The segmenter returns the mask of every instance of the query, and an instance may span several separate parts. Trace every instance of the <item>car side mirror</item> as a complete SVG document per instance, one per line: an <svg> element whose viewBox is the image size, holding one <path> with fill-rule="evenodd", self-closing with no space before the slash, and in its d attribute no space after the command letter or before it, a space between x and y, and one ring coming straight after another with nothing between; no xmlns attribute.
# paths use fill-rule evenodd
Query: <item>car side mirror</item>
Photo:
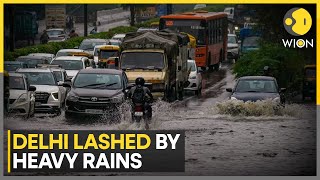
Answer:
<svg viewBox="0 0 320 180"><path fill-rule="evenodd" d="M226 88L227 93L228 92L232 92L232 88Z"/></svg>
<svg viewBox="0 0 320 180"><path fill-rule="evenodd" d="M62 86L67 88L71 88L71 83L67 82L66 82L62 84Z"/></svg>
<svg viewBox="0 0 320 180"><path fill-rule="evenodd" d="M57 86L62 86L64 82L60 81L59 80L57 84L59 85Z"/></svg>
<svg viewBox="0 0 320 180"><path fill-rule="evenodd" d="M28 91L36 91L36 87L34 86L29 86Z"/></svg>
<svg viewBox="0 0 320 180"><path fill-rule="evenodd" d="M286 92L286 88L281 88L280 91L282 93Z"/></svg>

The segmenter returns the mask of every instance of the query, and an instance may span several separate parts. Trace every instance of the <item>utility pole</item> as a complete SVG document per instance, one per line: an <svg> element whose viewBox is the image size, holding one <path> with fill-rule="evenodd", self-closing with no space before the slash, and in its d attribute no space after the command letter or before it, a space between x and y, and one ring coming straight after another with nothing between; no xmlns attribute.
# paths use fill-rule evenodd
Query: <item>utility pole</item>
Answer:
<svg viewBox="0 0 320 180"><path fill-rule="evenodd" d="M86 37L88 34L88 23L87 25L88 21L88 15L87 8L87 4L84 4L84 36Z"/></svg>
<svg viewBox="0 0 320 180"><path fill-rule="evenodd" d="M15 16L14 18L15 12L15 8L14 6L16 5L9 5L9 30L10 28L9 37L9 49L12 53L13 52L15 47L14 48L15 44L14 30L14 26Z"/></svg>
<svg viewBox="0 0 320 180"><path fill-rule="evenodd" d="M130 4L130 26L134 26L135 24L135 8L133 4Z"/></svg>

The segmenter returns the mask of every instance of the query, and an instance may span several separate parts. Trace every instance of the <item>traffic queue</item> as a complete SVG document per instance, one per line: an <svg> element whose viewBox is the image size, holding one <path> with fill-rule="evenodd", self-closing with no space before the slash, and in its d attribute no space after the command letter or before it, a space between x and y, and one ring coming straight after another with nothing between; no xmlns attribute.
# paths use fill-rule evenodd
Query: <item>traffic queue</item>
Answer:
<svg viewBox="0 0 320 180"><path fill-rule="evenodd" d="M95 116L110 116L114 121L120 118L121 114L120 106L128 100L132 106L132 119L138 121L151 118L152 111L150 103L159 98L169 102L183 99L185 91L194 91L196 95L201 95L202 78L191 52L195 51L191 45L194 39L188 38L192 35L166 30L162 31L143 31L124 34L117 34L111 39L106 40L98 39L85 39L76 49L61 49L56 54L40 53L35 53L19 57L12 61L5 61L5 71L9 73L7 77L9 89L7 96L8 101L5 105L7 115L20 115L26 118L32 117L36 113L47 113L60 115L63 110L67 120L75 119L82 115Z"/></svg>

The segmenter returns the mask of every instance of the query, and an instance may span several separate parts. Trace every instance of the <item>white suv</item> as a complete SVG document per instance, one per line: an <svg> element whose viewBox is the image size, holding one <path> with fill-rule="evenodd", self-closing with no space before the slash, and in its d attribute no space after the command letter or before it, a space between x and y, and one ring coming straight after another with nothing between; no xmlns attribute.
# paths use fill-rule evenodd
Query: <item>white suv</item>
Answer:
<svg viewBox="0 0 320 180"><path fill-rule="evenodd" d="M202 73L201 75L202 70L198 70L198 68L196 64L195 60L188 60L188 68L190 71L189 77L188 79L189 83L188 87L185 88L185 90L194 91L196 95L200 96L201 95L202 87Z"/></svg>
<svg viewBox="0 0 320 180"><path fill-rule="evenodd" d="M33 86L29 86L26 76L22 74L14 73L9 73L9 77L10 81L9 85L10 87L10 91L9 110L10 114L17 115L21 115L25 117L26 118L32 117L34 115L35 111L35 94L34 92L37 88Z"/></svg>
<svg viewBox="0 0 320 180"><path fill-rule="evenodd" d="M28 68L24 69L18 69L16 72L21 73L26 75L30 84L36 87L35 98L35 111L37 112L50 113L56 113L58 116L61 112L61 107L63 106L63 102L65 101L64 97L66 96L66 91L64 87L58 85L57 81L51 69L49 68Z"/></svg>

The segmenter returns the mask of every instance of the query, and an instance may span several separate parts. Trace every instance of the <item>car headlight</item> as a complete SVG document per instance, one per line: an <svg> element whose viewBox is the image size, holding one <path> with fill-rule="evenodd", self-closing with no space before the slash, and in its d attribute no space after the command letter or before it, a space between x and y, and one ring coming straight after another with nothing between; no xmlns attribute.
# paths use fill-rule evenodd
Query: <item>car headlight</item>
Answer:
<svg viewBox="0 0 320 180"><path fill-rule="evenodd" d="M27 100L27 94L23 94L18 98L17 102L20 103L28 101Z"/></svg>
<svg viewBox="0 0 320 180"><path fill-rule="evenodd" d="M232 100L237 100L237 98L233 97L229 98Z"/></svg>
<svg viewBox="0 0 320 180"><path fill-rule="evenodd" d="M124 98L123 94L118 94L120 95L117 95L111 98L111 102L114 103L119 103L123 102Z"/></svg>
<svg viewBox="0 0 320 180"><path fill-rule="evenodd" d="M272 101L278 103L280 103L280 97L277 97L272 100Z"/></svg>
<svg viewBox="0 0 320 180"><path fill-rule="evenodd" d="M73 94L71 94L69 93L67 97L67 100L72 101L78 101L79 99L79 97Z"/></svg>
<svg viewBox="0 0 320 180"><path fill-rule="evenodd" d="M59 92L55 92L51 93L51 94L54 100L58 100L59 98Z"/></svg>
<svg viewBox="0 0 320 180"><path fill-rule="evenodd" d="M194 76L190 76L189 79L196 79L196 78L195 74Z"/></svg>

